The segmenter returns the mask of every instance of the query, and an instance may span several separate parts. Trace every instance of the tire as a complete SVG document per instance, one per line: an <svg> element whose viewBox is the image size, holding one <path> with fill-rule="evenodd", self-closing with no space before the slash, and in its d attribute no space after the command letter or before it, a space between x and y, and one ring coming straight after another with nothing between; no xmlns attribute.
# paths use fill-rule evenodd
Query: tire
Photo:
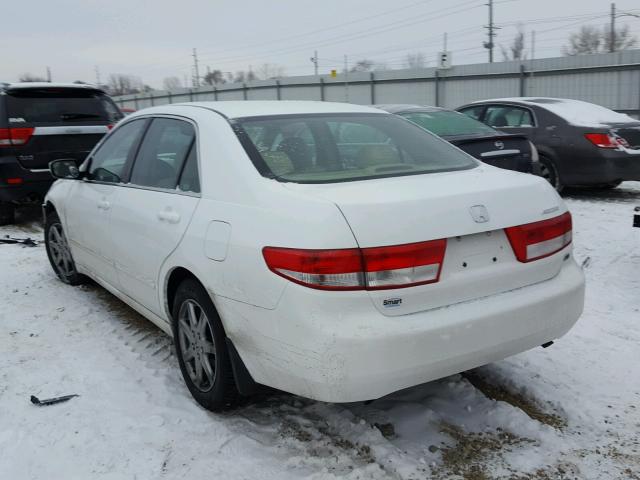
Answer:
<svg viewBox="0 0 640 480"><path fill-rule="evenodd" d="M0 226L9 225L15 223L15 208L13 204L8 203L0 202Z"/></svg>
<svg viewBox="0 0 640 480"><path fill-rule="evenodd" d="M186 279L178 286L172 308L174 342L181 372L188 389L196 401L207 410L218 412L234 407L238 403L239 397L226 344L226 336L219 316L206 290L196 280Z"/></svg>
<svg viewBox="0 0 640 480"><path fill-rule="evenodd" d="M558 172L557 168L554 162L546 157L540 156L539 160L540 168L540 176L548 181L555 189L559 194L565 188L561 181Z"/></svg>
<svg viewBox="0 0 640 480"><path fill-rule="evenodd" d="M83 275L78 273L67 242L63 227L57 213L52 212L47 215L45 226L45 243L47 255L54 271L60 280L69 285L78 285L84 283L87 278Z"/></svg>
<svg viewBox="0 0 640 480"><path fill-rule="evenodd" d="M622 182L623 181L615 181L617 182L613 182L605 184L599 184L594 187L600 189L605 190L609 190L617 188Z"/></svg>

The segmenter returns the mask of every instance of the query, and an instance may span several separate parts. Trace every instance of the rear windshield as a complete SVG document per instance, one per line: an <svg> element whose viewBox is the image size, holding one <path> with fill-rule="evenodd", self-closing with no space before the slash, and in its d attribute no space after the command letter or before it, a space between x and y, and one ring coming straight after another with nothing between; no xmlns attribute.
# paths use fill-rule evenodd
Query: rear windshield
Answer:
<svg viewBox="0 0 640 480"><path fill-rule="evenodd" d="M232 125L249 156L262 175L282 181L301 183L328 183L469 169L477 165L473 159L448 143L394 115L378 114L308 114L245 118L232 121Z"/></svg>
<svg viewBox="0 0 640 480"><path fill-rule="evenodd" d="M401 113L400 115L439 136L476 135L494 134L497 132L490 127L463 114L457 112L443 111L436 111L432 112L411 112Z"/></svg>
<svg viewBox="0 0 640 480"><path fill-rule="evenodd" d="M25 124L50 124L71 123L75 124L82 123L103 122L114 123L123 117L118 108L108 96L99 92L67 89L27 89L11 91L7 96L7 112L10 125Z"/></svg>

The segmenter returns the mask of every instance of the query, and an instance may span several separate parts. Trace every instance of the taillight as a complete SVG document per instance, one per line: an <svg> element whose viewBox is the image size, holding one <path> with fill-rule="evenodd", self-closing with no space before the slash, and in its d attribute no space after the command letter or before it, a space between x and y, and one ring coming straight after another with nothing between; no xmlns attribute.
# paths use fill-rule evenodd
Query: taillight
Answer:
<svg viewBox="0 0 640 480"><path fill-rule="evenodd" d="M26 144L29 140L33 134L35 128L29 127L22 128L0 128L0 147L11 146L21 146Z"/></svg>
<svg viewBox="0 0 640 480"><path fill-rule="evenodd" d="M108 124L107 127L108 131L112 130L114 128L114 124Z"/></svg>
<svg viewBox="0 0 640 480"><path fill-rule="evenodd" d="M619 148L620 144L618 140L614 135L605 133L588 133L584 135L588 140L596 146L600 148L610 149L614 149Z"/></svg>
<svg viewBox="0 0 640 480"><path fill-rule="evenodd" d="M438 282L446 248L446 240L439 240L394 246L368 248L362 249L364 268L367 289L398 288Z"/></svg>
<svg viewBox="0 0 640 480"><path fill-rule="evenodd" d="M362 289L364 284L362 270L362 261L359 249L313 250L270 247L264 247L263 255L269 269L275 273L296 283L315 288L330 290L349 290Z"/></svg>
<svg viewBox="0 0 640 480"><path fill-rule="evenodd" d="M570 213L566 212L560 216L550 219L518 226L506 228L505 231L516 256L520 262L528 262L547 257L563 249L571 243L572 239L572 221Z"/></svg>
<svg viewBox="0 0 640 480"><path fill-rule="evenodd" d="M328 290L371 290L401 288L438 282L446 249L446 239L402 245L358 249L314 250L268 247L263 248L263 255L267 265L273 272L296 283L312 288Z"/></svg>

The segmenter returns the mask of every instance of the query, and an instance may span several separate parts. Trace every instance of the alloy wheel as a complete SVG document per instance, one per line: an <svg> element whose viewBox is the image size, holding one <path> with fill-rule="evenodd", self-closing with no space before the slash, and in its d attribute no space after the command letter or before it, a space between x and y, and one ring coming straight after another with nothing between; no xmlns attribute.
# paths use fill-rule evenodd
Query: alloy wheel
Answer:
<svg viewBox="0 0 640 480"><path fill-rule="evenodd" d="M61 224L59 223L55 223L50 226L48 233L48 244L52 262L59 274L65 277L69 277L75 273L75 268L68 243Z"/></svg>
<svg viewBox="0 0 640 480"><path fill-rule="evenodd" d="M178 318L178 339L180 343L180 349L183 361L191 381L201 392L207 392L213 387L216 376L216 348L212 330L209 320L202 307L194 299L188 299L183 302L180 308Z"/></svg>

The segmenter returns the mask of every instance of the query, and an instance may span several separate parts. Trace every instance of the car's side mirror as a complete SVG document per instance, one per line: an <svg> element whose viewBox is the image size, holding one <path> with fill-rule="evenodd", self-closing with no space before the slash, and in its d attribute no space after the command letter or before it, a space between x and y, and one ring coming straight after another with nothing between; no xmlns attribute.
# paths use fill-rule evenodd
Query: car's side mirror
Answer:
<svg viewBox="0 0 640 480"><path fill-rule="evenodd" d="M58 159L50 162L49 167L51 173L54 178L61 179L77 179L81 178L81 173L78 167L76 159Z"/></svg>

